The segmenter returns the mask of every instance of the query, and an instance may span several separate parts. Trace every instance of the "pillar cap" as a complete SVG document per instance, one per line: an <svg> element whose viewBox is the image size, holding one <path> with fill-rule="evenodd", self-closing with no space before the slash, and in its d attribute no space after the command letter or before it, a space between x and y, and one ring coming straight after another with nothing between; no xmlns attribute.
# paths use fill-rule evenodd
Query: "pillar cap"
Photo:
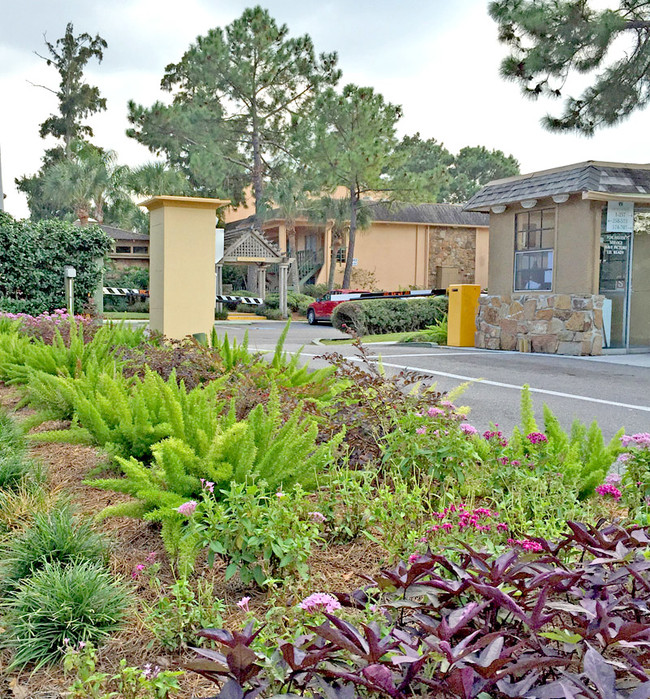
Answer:
<svg viewBox="0 0 650 699"><path fill-rule="evenodd" d="M149 211L166 206L173 207L179 207L201 209L211 209L215 210L230 203L230 200L225 200L213 198L177 196L169 195L161 195L150 198L138 205L147 207Z"/></svg>

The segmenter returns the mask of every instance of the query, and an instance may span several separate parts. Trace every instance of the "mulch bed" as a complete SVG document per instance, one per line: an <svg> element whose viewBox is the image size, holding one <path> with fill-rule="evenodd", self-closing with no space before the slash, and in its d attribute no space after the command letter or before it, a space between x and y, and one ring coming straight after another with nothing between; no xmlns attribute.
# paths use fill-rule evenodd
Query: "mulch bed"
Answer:
<svg viewBox="0 0 650 699"><path fill-rule="evenodd" d="M93 517L107 506L128 499L128 496L96 489L82 483L91 471L95 476L101 466L108 463L106 455L96 448L81 445L50 443L34 443L30 450L31 454L43 463L48 473L48 488L71 501L79 512ZM350 591L364 584L361 575L378 569L385 554L379 546L364 539L352 543L315 549L310 560L310 581L287 585L283 592L288 616L292 615L295 604L313 591ZM166 588L174 583L174 576L164 554L157 524L128 518L109 518L101 522L101 530L112 541L110 564L115 574L129 580L136 564L144 562L149 552L156 551L162 564L157 576ZM134 610L123 631L113 636L100 650L100 671L112 672L124 657L128 665L142 666L147 662L165 669L181 669L185 661L195 656L189 651L171 654L163 649L145 627L138 612ZM6 651L0 654L0 699L58 699L65 696L65 690L69 684L59 666L47 667L34 673L24 672L8 675L5 669L11 658ZM243 623L245 615L235 604L244 594L251 597L250 608L261 619L266 609L267 595L256 589L247 588L237 579L224 581L225 565L218 563L212 569L199 560L195 575L211 581L216 596L225 601L228 611L223 624L234 629ZM190 672L180 680L184 691L177 695L181 699L214 696L217 687ZM0 385L0 407L11 412L19 404L21 396L16 388ZM139 598L149 603L155 602L156 595L144 579L139 578L132 583ZM64 428L67 424L51 422L41 426L34 431ZM22 408L13 414L19 420L34 413L28 408Z"/></svg>

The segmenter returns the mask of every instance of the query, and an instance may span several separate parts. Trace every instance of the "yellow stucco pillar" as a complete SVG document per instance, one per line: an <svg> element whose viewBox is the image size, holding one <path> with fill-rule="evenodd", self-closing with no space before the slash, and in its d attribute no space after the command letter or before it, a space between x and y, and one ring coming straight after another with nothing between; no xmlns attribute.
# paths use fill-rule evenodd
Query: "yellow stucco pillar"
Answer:
<svg viewBox="0 0 650 699"><path fill-rule="evenodd" d="M150 210L150 328L172 339L181 339L188 335L210 332L214 322L215 304L215 245L216 209L230 202L224 200L205 198L173 196L157 196L141 204Z"/></svg>

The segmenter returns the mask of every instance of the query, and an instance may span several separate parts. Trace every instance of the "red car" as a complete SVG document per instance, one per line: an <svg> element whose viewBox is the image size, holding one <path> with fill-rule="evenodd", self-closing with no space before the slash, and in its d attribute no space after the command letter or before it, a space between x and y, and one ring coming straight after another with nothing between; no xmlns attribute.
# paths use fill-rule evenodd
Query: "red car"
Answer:
<svg viewBox="0 0 650 699"><path fill-rule="evenodd" d="M348 289L341 289L329 292L309 305L307 313L307 320L309 324L313 325L320 321L331 321L331 317L334 309L338 304L353 298L359 298L360 294L372 293L366 290Z"/></svg>

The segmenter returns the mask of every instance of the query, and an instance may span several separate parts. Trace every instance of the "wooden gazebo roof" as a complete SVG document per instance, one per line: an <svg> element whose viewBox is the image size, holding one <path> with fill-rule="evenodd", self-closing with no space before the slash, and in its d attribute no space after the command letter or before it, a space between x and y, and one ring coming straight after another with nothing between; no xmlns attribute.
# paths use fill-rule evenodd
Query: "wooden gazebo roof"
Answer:
<svg viewBox="0 0 650 699"><path fill-rule="evenodd" d="M226 230L224 237L224 255L220 263L235 264L246 264L257 263L276 264L289 262L290 258L284 256L278 246L267 239L264 234L253 226L249 226Z"/></svg>

